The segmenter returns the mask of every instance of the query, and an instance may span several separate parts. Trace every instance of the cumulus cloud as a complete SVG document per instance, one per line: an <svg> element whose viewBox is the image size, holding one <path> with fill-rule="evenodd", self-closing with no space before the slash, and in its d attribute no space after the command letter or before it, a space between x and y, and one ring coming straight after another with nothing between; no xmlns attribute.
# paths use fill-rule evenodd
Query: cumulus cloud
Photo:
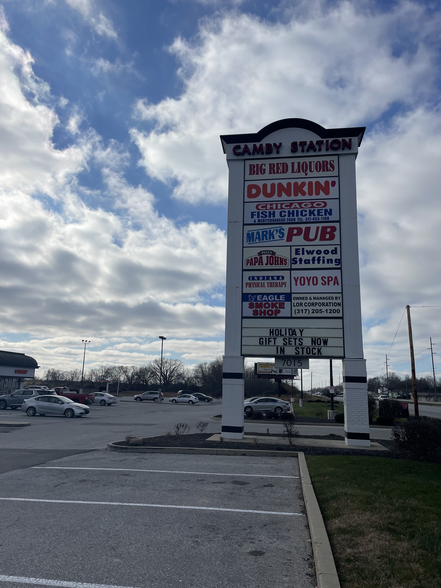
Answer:
<svg viewBox="0 0 441 588"><path fill-rule="evenodd" d="M135 116L154 124L154 129L146 132L137 127L132 128L132 136L142 155L141 162L148 174L164 182L175 182L174 196L193 203L210 200L214 202L224 199L226 194L225 171L219 152L219 134L240 132L254 132L274 120L293 117L312 119L323 125L332 127L356 125L377 120L395 103L411 107L427 97L433 85L435 56L422 42L427 32L418 27L424 16L422 8L410 3L399 4L392 13L376 13L358 9L354 3L340 2L329 9L317 3L311 7L309 15L299 18L294 9L280 22L271 23L246 14L233 13L202 23L198 37L191 42L177 38L169 50L178 58L184 89L179 97L166 99L156 104L143 100L138 101L135 108ZM414 35L416 48L396 49L405 31Z"/></svg>

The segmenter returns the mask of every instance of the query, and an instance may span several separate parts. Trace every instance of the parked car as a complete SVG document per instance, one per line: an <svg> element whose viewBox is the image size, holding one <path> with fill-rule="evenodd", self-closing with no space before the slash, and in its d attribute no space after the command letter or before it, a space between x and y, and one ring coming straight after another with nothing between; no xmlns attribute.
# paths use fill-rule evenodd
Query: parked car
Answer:
<svg viewBox="0 0 441 588"><path fill-rule="evenodd" d="M191 394L182 394L170 400L173 403L183 403L194 404L199 402L199 400L195 395Z"/></svg>
<svg viewBox="0 0 441 588"><path fill-rule="evenodd" d="M66 397L55 395L40 395L24 401L21 408L22 411L26 412L27 416L34 416L37 414L43 415L64 416L68 418L86 415L90 413L88 406L74 402Z"/></svg>
<svg viewBox="0 0 441 588"><path fill-rule="evenodd" d="M36 390L28 388L18 389L12 393L8 395L4 395L0 396L0 410L4 410L9 407L12 409L16 409L22 405L24 401L30 398L38 396L42 394L55 394L55 392Z"/></svg>
<svg viewBox="0 0 441 588"><path fill-rule="evenodd" d="M149 400L156 402L158 401L162 402L164 398L164 396L162 392L158 391L148 391L141 394L135 395L134 398L136 401L140 401Z"/></svg>
<svg viewBox="0 0 441 588"><path fill-rule="evenodd" d="M29 387L28 385L25 389L29 390L33 389L34 390L38 390L49 391L49 389L47 386L31 385Z"/></svg>
<svg viewBox="0 0 441 588"><path fill-rule="evenodd" d="M381 394L378 398L378 400L389 400L389 396L385 394Z"/></svg>
<svg viewBox="0 0 441 588"><path fill-rule="evenodd" d="M247 416L251 416L255 412L273 412L279 415L285 412L289 412L291 408L290 404L287 402L278 398L270 397L262 397L251 402L247 401L244 404L244 411Z"/></svg>
<svg viewBox="0 0 441 588"><path fill-rule="evenodd" d="M213 398L210 396L200 393L199 393L196 392L191 394L196 397L199 401L204 402L209 402L213 401Z"/></svg>
<svg viewBox="0 0 441 588"><path fill-rule="evenodd" d="M99 404L103 406L115 404L117 401L116 397L108 393L102 392L97 392L93 394L93 403L95 404Z"/></svg>

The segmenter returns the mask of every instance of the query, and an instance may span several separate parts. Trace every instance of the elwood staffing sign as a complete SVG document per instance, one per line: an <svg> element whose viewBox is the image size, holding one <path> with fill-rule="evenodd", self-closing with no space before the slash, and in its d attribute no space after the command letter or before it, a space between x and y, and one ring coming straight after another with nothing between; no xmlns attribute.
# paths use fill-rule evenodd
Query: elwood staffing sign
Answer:
<svg viewBox="0 0 441 588"><path fill-rule="evenodd" d="M224 371L224 389L243 372L239 357L288 357L350 359L363 359L359 278L355 169L355 161L365 128L325 129L313 122L301 119L287 119L272 123L254 134L220 136L229 167L226 325ZM364 378L363 368L357 369L358 377Z"/></svg>

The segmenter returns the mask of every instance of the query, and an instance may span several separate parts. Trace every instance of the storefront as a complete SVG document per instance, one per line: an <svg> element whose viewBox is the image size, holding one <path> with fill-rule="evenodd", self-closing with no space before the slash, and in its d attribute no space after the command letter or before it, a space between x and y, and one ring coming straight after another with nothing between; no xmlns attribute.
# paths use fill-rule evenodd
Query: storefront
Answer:
<svg viewBox="0 0 441 588"><path fill-rule="evenodd" d="M5 351L0 350L0 394L5 394L23 386L25 379L35 378L35 370L39 368L37 361L33 358L24 354L20 353Z"/></svg>

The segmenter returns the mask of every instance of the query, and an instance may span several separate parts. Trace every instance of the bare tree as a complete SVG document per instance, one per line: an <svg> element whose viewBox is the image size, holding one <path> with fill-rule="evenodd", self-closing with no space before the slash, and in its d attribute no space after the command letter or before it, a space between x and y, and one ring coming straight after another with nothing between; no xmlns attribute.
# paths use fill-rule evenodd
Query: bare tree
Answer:
<svg viewBox="0 0 441 588"><path fill-rule="evenodd" d="M161 359L155 359L149 366L152 375L152 379L158 386L161 382L164 389L171 385L180 383L184 381L186 374L185 366L179 359L163 359L162 366L162 378L161 375Z"/></svg>

